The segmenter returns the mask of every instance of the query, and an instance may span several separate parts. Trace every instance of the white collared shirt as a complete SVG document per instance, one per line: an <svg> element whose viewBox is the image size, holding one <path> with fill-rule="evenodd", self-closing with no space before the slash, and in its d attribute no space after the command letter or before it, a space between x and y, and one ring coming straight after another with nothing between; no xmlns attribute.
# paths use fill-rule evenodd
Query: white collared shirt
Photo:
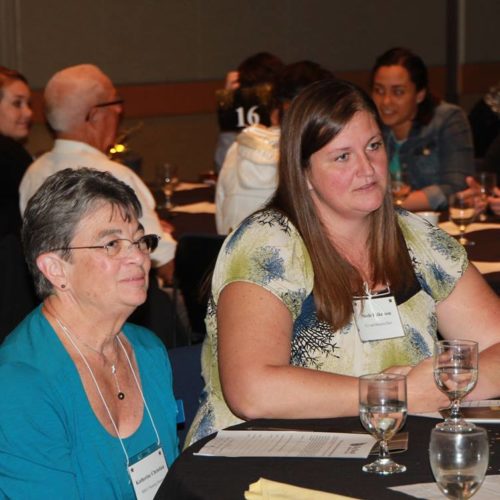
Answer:
<svg viewBox="0 0 500 500"><path fill-rule="evenodd" d="M25 173L19 188L20 202L20 210L23 215L28 201L38 189L47 177L66 168L75 168L87 167L109 172L117 178L131 187L135 192L141 204L143 214L140 221L144 227L146 233L152 233L160 235L161 239L157 248L152 256L153 265L157 267L166 263L174 258L176 243L170 234L163 232L159 218L155 211L155 201L150 191L138 175L129 168L108 158L105 154L88 144L78 141L63 139L57 139L52 150L44 154L32 163Z"/></svg>

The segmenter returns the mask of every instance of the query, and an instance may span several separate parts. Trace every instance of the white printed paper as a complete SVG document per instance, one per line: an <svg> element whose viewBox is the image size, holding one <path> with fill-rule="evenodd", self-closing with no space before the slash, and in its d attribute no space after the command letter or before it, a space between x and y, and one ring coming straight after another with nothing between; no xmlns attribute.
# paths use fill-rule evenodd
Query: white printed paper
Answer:
<svg viewBox="0 0 500 500"><path fill-rule="evenodd" d="M217 436L205 445L196 455L234 457L303 457L326 458L367 458L376 441L371 435L367 434L293 431L251 430L253 431L235 430L227 431L223 430L218 432Z"/></svg>
<svg viewBox="0 0 500 500"><path fill-rule="evenodd" d="M389 488L389 489L400 492L413 497L420 498L424 498L427 500L443 500L444 496L440 490L436 483L420 483L416 484L393 487ZM490 500L494 498L498 498L498 492L500 489L500 475L491 475L486 477L478 492L473 496L474 500Z"/></svg>
<svg viewBox="0 0 500 500"><path fill-rule="evenodd" d="M500 400L473 400L471 401L462 401L460 405L464 419L471 422L480 423L487 423L500 424ZM434 412L420 413L411 413L411 415L438 419L442 420L444 418L439 411ZM491 411L479 416L473 416L469 413L468 408L481 408L490 409Z"/></svg>

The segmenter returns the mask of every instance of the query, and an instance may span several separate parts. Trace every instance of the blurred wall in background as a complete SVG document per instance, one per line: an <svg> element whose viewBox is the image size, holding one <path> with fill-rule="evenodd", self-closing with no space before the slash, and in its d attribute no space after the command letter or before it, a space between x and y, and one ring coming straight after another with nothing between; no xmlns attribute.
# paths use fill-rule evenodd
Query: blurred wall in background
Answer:
<svg viewBox="0 0 500 500"><path fill-rule="evenodd" d="M405 45L417 52L431 68L431 84L436 93L443 96L446 47L446 0L420 0L416 2L397 0L158 0L87 0L81 3L74 0L0 0L0 63L20 70L27 76L33 89L40 91L50 76L63 67L84 62L92 62L108 73L126 99L124 127L144 124L129 140L129 145L143 156L143 178L151 180L156 163L166 160L178 163L184 178L196 179L199 173L211 169L217 129L213 91L222 84L226 72L234 68L248 55L264 50L275 53L287 63L303 59L312 59L327 67L339 76L349 78L366 87L369 71L376 56L391 46ZM491 85L500 80L500 46L497 42L500 5L499 0L456 0L464 13L462 58L464 65L461 100L466 109ZM52 139L42 123L41 92L35 92L34 99L37 119L28 147L33 154L50 148Z"/></svg>

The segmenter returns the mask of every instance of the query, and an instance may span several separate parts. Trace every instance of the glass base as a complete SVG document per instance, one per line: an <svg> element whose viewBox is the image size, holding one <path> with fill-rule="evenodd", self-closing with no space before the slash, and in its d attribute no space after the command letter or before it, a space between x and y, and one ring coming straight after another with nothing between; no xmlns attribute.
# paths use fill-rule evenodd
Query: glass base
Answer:
<svg viewBox="0 0 500 500"><path fill-rule="evenodd" d="M369 464L363 466L362 469L364 472L380 474L381 475L386 475L405 472L407 470L406 466L395 463L391 458L380 458L375 461Z"/></svg>
<svg viewBox="0 0 500 500"><path fill-rule="evenodd" d="M458 240L460 244L461 244L464 246L474 246L475 244L475 242L464 237L460 237Z"/></svg>
<svg viewBox="0 0 500 500"><path fill-rule="evenodd" d="M470 432L476 430L476 425L461 418L455 419L449 418L438 424L434 427L437 429L448 432Z"/></svg>

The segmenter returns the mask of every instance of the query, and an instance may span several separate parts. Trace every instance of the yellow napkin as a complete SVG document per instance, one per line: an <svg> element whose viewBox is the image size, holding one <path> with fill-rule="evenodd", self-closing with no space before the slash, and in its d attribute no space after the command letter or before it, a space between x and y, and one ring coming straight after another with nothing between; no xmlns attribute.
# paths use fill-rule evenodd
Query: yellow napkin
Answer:
<svg viewBox="0 0 500 500"><path fill-rule="evenodd" d="M249 485L249 490L245 491L244 496L245 500L355 500L350 497L304 488L270 480L261 477L258 481Z"/></svg>

